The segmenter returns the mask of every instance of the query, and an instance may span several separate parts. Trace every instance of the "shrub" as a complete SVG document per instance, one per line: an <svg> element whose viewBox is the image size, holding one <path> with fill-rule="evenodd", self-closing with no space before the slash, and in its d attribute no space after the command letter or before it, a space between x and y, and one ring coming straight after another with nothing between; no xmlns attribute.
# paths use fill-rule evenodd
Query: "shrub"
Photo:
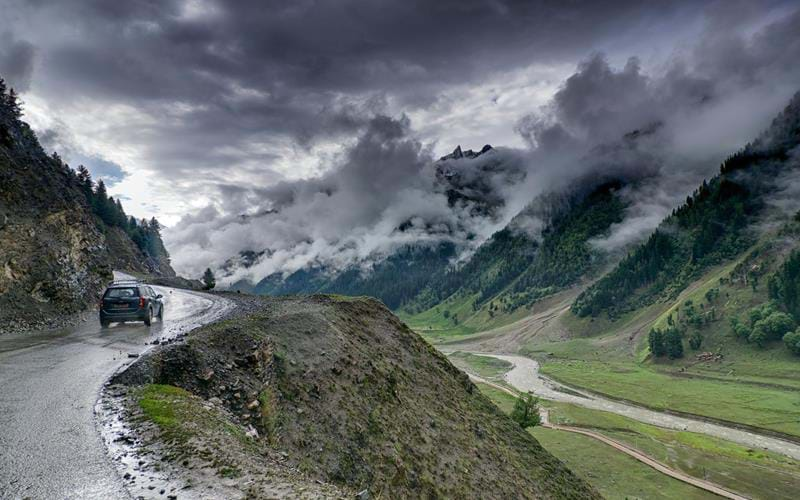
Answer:
<svg viewBox="0 0 800 500"><path fill-rule="evenodd" d="M733 333L735 334L735 336L743 340L747 341L751 332L751 330L747 325L742 323L737 317L732 317L730 321Z"/></svg>
<svg viewBox="0 0 800 500"><path fill-rule="evenodd" d="M748 338L748 341L755 344L759 347L764 347L768 340L768 336L762 325L762 321L758 321L752 330Z"/></svg>
<svg viewBox="0 0 800 500"><path fill-rule="evenodd" d="M782 312L773 312L761 321L764 325L765 330L770 339L775 340L781 339L785 334L795 329L795 323L791 316Z"/></svg>
<svg viewBox="0 0 800 500"><path fill-rule="evenodd" d="M783 340L785 344L789 351L796 355L800 355L800 329L796 330L798 331L788 333L783 336Z"/></svg>
<svg viewBox="0 0 800 500"><path fill-rule="evenodd" d="M519 424L523 429L536 426L540 423L540 417L538 404L539 400L530 393L526 393L517 398L510 417Z"/></svg>

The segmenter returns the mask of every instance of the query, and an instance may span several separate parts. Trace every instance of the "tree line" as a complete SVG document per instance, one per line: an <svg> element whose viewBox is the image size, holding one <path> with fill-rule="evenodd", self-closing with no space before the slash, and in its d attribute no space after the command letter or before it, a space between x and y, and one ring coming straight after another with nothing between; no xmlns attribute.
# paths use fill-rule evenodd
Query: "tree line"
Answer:
<svg viewBox="0 0 800 500"><path fill-rule="evenodd" d="M156 259L169 257L160 235L161 225L155 217L149 219L137 219L126 214L120 200L109 196L104 182L101 178L95 183L92 179L91 174L85 166L80 165L75 172L79 185L93 214L97 216L107 227L115 227L124 231L143 253Z"/></svg>
<svg viewBox="0 0 800 500"><path fill-rule="evenodd" d="M108 195L106 186L102 179L94 182L87 168L82 165L73 171L57 153L46 155L34 134L21 118L23 113L22 105L15 90L7 86L4 80L0 77L0 143L9 148L13 146L12 129L22 134L23 149L33 147L35 151L66 173L71 173L72 181L83 194L90 210L102 224L97 227L116 227L122 229L143 253L155 259L167 258L168 254L162 242L160 233L161 225L154 217L149 220L135 218L126 214L119 199L115 199Z"/></svg>

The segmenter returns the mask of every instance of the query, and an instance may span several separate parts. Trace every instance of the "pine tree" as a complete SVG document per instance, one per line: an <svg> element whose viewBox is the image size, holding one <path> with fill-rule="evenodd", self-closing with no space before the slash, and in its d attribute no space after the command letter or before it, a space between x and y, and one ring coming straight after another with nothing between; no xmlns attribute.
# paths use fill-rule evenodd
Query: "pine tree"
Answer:
<svg viewBox="0 0 800 500"><path fill-rule="evenodd" d="M113 206L109 200L106 187L102 179L99 179L95 188L93 200L93 209L95 214L107 225L111 226L114 222L114 217L111 206Z"/></svg>
<svg viewBox="0 0 800 500"><path fill-rule="evenodd" d="M22 109L17 93L12 87L5 96L4 99L4 107L12 114L13 118L17 119L21 118L22 114Z"/></svg>
<svg viewBox="0 0 800 500"><path fill-rule="evenodd" d="M664 338L664 343L668 357L671 359L675 359L683 357L683 348L682 339L679 331L675 328L671 328L666 331Z"/></svg>
<svg viewBox="0 0 800 500"><path fill-rule="evenodd" d="M77 172L77 176L81 189L86 197L87 201L91 202L93 194L93 183L90 172L88 170L84 165L79 165Z"/></svg>
<svg viewBox="0 0 800 500"><path fill-rule="evenodd" d="M650 351L654 357L660 357L666 355L666 350L664 342L664 335L662 331L657 329L651 329L649 333L648 338L649 347Z"/></svg>
<svg viewBox="0 0 800 500"><path fill-rule="evenodd" d="M800 251L794 250L786 260L769 280L768 285L770 298L778 302L794 317L796 321L800 322Z"/></svg>
<svg viewBox="0 0 800 500"><path fill-rule="evenodd" d="M214 273L212 272L210 268L207 268L204 273L202 280L204 285L204 289L209 290L214 288L216 284Z"/></svg>
<svg viewBox="0 0 800 500"><path fill-rule="evenodd" d="M115 202L116 208L116 219L115 223L119 228L125 229L127 224L128 219L126 213L125 215L124 209L119 198L117 198Z"/></svg>

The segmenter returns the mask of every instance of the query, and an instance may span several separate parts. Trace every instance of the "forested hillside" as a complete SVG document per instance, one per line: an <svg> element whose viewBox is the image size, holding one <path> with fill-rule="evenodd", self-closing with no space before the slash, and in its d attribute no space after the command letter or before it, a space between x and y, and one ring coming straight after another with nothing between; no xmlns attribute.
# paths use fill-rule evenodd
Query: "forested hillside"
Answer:
<svg viewBox="0 0 800 500"><path fill-rule="evenodd" d="M288 295L302 293L334 293L357 296L361 295L377 297L392 309L399 308L417 296L430 282L433 277L440 275L456 255L455 248L452 244L441 243L434 245L410 245L399 250L385 259L366 269L356 267L337 273L318 268L303 269L292 274L285 278L279 274L272 275L259 282L254 288L252 292L268 295Z"/></svg>
<svg viewBox="0 0 800 500"><path fill-rule="evenodd" d="M94 303L106 282L111 279L113 269L165 276L175 276L160 236L160 225L155 219L138 221L126 215L119 200L109 197L102 179L95 184L86 168L71 169L56 153L48 155L29 126L22 119L22 110L16 94L0 80L0 268L0 322L10 328L17 324L44 324L49 317L80 310Z"/></svg>
<svg viewBox="0 0 800 500"><path fill-rule="evenodd" d="M275 274L261 281L251 290L261 294L278 295L319 292L375 296L391 308L413 313L431 308L452 296L469 297L474 311L483 307L510 312L572 284L603 262L603 255L588 243L591 239L605 234L611 225L622 220L625 204L617 193L624 184L620 181L611 181L595 186L588 182L580 183L570 192L545 194L537 198L506 227L496 233L463 262L457 262L458 249L450 243L408 245L368 268L355 267L339 272L318 268L306 268L286 276ZM532 219L543 225L543 229L528 227Z"/></svg>
<svg viewBox="0 0 800 500"><path fill-rule="evenodd" d="M409 308L419 310L430 308L454 294L465 296L475 295L472 309L477 309L490 302L497 301L492 307L508 312L575 283L595 265L602 261L602 255L590 245L589 240L604 234L612 224L621 221L625 204L617 194L623 183L614 180L595 187L586 194L580 189L570 193L549 193L536 199L505 228L491 237L463 266L445 269L440 277L433 279ZM526 227L526 221L532 220L543 221L544 227L540 233Z"/></svg>
<svg viewBox="0 0 800 500"><path fill-rule="evenodd" d="M754 225L780 215L778 208L769 200L786 189L787 178L798 165L796 154L793 150L800 142L800 93L762 135L723 163L719 175L704 183L660 225L659 229L644 243L635 249L611 272L579 296L572 309L579 316L606 314L613 317L663 297L674 297L694 278L710 266L737 255L754 243L758 232Z"/></svg>

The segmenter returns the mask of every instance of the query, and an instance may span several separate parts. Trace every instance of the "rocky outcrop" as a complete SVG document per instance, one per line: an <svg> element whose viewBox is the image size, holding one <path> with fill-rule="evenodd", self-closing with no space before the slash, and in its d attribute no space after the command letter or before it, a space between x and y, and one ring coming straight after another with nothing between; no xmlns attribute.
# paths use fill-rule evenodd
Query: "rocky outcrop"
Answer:
<svg viewBox="0 0 800 500"><path fill-rule="evenodd" d="M8 326L38 324L53 316L77 312L96 300L98 291L111 276L112 269L103 259L104 237L80 210L63 210L36 217L5 213L9 220L0 230L0 257L3 271L0 275L0 321Z"/></svg>
<svg viewBox="0 0 800 500"><path fill-rule="evenodd" d="M282 462L307 474L312 484L330 484L378 498L598 498L597 494L498 409L458 369L374 299L333 296L261 298L232 295L231 299L250 302L251 312L198 330L181 342L148 354L112 382L136 388L128 393L170 392L173 385L220 410L229 424L251 440L244 448L251 456L284 457ZM191 422L164 432L163 438L181 434L185 442L207 449L196 437L207 432ZM272 469L252 470L252 460L239 460L225 466L245 471L243 477L267 477ZM132 405L143 404L134 395Z"/></svg>
<svg viewBox="0 0 800 500"><path fill-rule="evenodd" d="M525 179L525 169L521 162L512 155L503 154L500 150L496 150L486 144L479 152L468 150L464 153L459 145L451 154L442 157L435 164L435 175L438 188L446 195L450 206L459 205L469 209L473 215L495 217L505 205L504 195L497 190L497 185L512 185Z"/></svg>
<svg viewBox="0 0 800 500"><path fill-rule="evenodd" d="M105 225L93 212L76 175L56 154L47 155L28 125L20 119L19 110L14 107L5 92L0 91L0 331L26 327L44 326L71 313L83 310L95 304L107 281L111 279L113 269L168 276L175 276L166 257L153 259L140 249L123 230Z"/></svg>

